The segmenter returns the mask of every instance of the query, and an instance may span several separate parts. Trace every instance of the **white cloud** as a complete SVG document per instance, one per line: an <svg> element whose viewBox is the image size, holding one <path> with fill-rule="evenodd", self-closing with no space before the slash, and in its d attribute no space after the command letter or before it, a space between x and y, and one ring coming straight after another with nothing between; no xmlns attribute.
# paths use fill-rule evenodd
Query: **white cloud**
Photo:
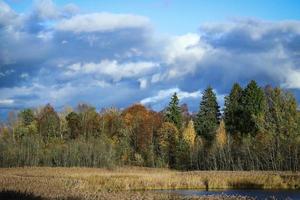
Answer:
<svg viewBox="0 0 300 200"><path fill-rule="evenodd" d="M285 82L281 85L286 88L300 89L300 70L287 70L285 74L284 74L286 77L286 79Z"/></svg>
<svg viewBox="0 0 300 200"><path fill-rule="evenodd" d="M74 86L69 83L62 85L54 85L48 86L36 83L28 86L6 88L0 88L1 99L0 100L0 105L11 106L16 105L20 105L21 102L22 107L38 106L42 104L51 103L57 105L62 105L68 100L72 99L73 95L80 94L85 87L77 88L79 87ZM20 102L19 97L17 97L21 95L22 96L35 96L32 99Z"/></svg>
<svg viewBox="0 0 300 200"><path fill-rule="evenodd" d="M4 1L0 0L0 25L13 26L20 20L18 20L18 16Z"/></svg>
<svg viewBox="0 0 300 200"><path fill-rule="evenodd" d="M111 84L103 80L95 80L93 81L92 82L92 86L98 86L96 87L106 88L111 86Z"/></svg>
<svg viewBox="0 0 300 200"><path fill-rule="evenodd" d="M129 14L116 14L101 12L102 13L82 14L74 16L69 19L65 19L56 24L56 29L63 31L69 31L77 33L88 32L103 32L112 31L129 28L144 28L149 26L150 22L148 18L142 16Z"/></svg>
<svg viewBox="0 0 300 200"><path fill-rule="evenodd" d="M25 79L29 77L29 74L27 73L22 73L20 76L20 78Z"/></svg>
<svg viewBox="0 0 300 200"><path fill-rule="evenodd" d="M197 65L209 51L213 50L208 44L201 40L200 34L192 33L186 33L188 34L178 36L174 36L170 38L164 47L162 53L162 58L163 62L167 64L168 67L165 73L155 75L152 79L152 82L156 82L161 81L165 79L170 79L184 76L187 74L195 72Z"/></svg>
<svg viewBox="0 0 300 200"><path fill-rule="evenodd" d="M186 59L186 57L192 58L191 57L197 58L202 56L204 52L203 48L199 48L200 37L198 34L192 33L188 33L188 34L177 36L172 37L167 45L164 50L165 59L168 64L174 64L177 60L182 59Z"/></svg>
<svg viewBox="0 0 300 200"><path fill-rule="evenodd" d="M118 61L114 60L103 60L99 63L76 63L69 66L67 66L67 70L65 73L66 76L74 76L82 74L92 74L105 75L111 77L114 81L118 81L122 79L123 78L128 78L139 77L147 74L152 72L155 68L159 67L159 64L152 62L136 62L118 63Z"/></svg>
<svg viewBox="0 0 300 200"><path fill-rule="evenodd" d="M13 105L14 104L14 100L12 99L0 99L0 105L3 106Z"/></svg>
<svg viewBox="0 0 300 200"><path fill-rule="evenodd" d="M43 19L57 19L60 15L61 14L59 10L52 0L36 0L35 3L35 11L40 18Z"/></svg>
<svg viewBox="0 0 300 200"><path fill-rule="evenodd" d="M64 101L67 99L72 98L72 95L80 93L80 88L77 87L72 85L69 83L66 84L62 86L53 85L51 88L48 88L48 92L47 96L48 96L47 98L53 102Z"/></svg>
<svg viewBox="0 0 300 200"><path fill-rule="evenodd" d="M54 2L53 0L35 0L34 5L34 11L33 13L41 20L58 20L62 18L70 17L78 13L79 13L80 8L76 5L71 3L66 5L62 7L58 7Z"/></svg>
<svg viewBox="0 0 300 200"><path fill-rule="evenodd" d="M183 91L177 87L176 88L172 88L158 91L156 95L145 98L140 101L141 104L147 105L151 105L151 107L156 108L154 109L160 110L164 108L168 103L170 100L172 95L176 92L178 97L180 101L180 103L187 102L193 103L192 108L193 106L193 111L197 111L195 110L198 109L198 105L201 100L202 96L202 92L201 90L197 90L192 92ZM218 92L214 90L218 103L221 107L225 104L224 103L225 94L218 94Z"/></svg>
<svg viewBox="0 0 300 200"><path fill-rule="evenodd" d="M62 12L64 13L71 14L75 14L79 12L80 10L80 8L76 5L71 3L66 5L65 5Z"/></svg>
<svg viewBox="0 0 300 200"><path fill-rule="evenodd" d="M201 93L200 90L193 92L189 92L183 91L178 88L169 88L171 89L161 90L157 93L157 95L150 97L146 98L142 100L141 101L142 104L156 103L163 100L170 98L176 92L179 99L192 98L197 98L201 97Z"/></svg>
<svg viewBox="0 0 300 200"><path fill-rule="evenodd" d="M52 39L53 37L53 32L51 31L42 31L37 34L37 38L38 38L44 41L48 41Z"/></svg>
<svg viewBox="0 0 300 200"><path fill-rule="evenodd" d="M143 78L141 78L138 80L140 84L140 89L145 89L146 88L148 83L147 79Z"/></svg>
<svg viewBox="0 0 300 200"><path fill-rule="evenodd" d="M236 19L229 22L217 23L206 23L202 24L201 28L201 32L208 34L213 34L215 39L219 39L223 36L231 33L235 31L243 33L249 35L252 40L257 41L264 38L263 37L271 32L284 33L300 33L300 22L295 20L291 20L275 22L259 20L255 19Z"/></svg>
<svg viewBox="0 0 300 200"><path fill-rule="evenodd" d="M11 69L12 70L8 70L1 72L0 70L0 78L3 77L7 76L15 72L15 70Z"/></svg>

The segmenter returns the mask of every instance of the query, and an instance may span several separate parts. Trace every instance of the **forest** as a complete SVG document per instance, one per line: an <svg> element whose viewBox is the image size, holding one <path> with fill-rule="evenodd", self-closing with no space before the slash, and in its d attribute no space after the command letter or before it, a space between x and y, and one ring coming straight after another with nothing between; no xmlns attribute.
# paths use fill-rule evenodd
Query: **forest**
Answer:
<svg viewBox="0 0 300 200"><path fill-rule="evenodd" d="M180 105L178 97L176 93L171 97L169 105L163 110L159 112L154 111L141 104L134 104L125 109L108 108L97 111L93 106L86 104L80 104L75 108L68 107L59 113L49 104L39 108L31 108L9 113L7 122L1 124L0 131L0 167L38 166L89 167L140 166L161 168L166 167L181 170L282 170L297 171L300 167L300 113L297 109L297 102L293 94L279 87L266 86L262 87L252 80L244 88L235 83L225 100L224 108L220 109L214 90L209 86L204 90L199 103L199 109L197 113L190 113L186 104Z"/></svg>

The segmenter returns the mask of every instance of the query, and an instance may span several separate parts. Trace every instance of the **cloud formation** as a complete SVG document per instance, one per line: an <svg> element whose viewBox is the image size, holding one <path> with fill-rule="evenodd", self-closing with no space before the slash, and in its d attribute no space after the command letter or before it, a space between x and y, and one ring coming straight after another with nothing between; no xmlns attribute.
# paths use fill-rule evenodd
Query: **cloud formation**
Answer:
<svg viewBox="0 0 300 200"><path fill-rule="evenodd" d="M82 13L76 5L70 4L59 7L50 0L36 1L31 12L24 14L17 13L4 2L0 0L0 108L18 108L42 105L49 102L60 108L67 104L75 106L79 102L88 102L100 108L106 106L116 106L123 108L133 103L140 102L159 110L167 104L172 93L177 92L182 101L188 103L192 111L197 111L203 89L210 84L216 90L220 104L224 103L222 97L227 93L234 82L238 82L244 85L251 79L255 79L262 85L269 84L278 85L297 92L300 88L300 21L287 21L273 22L254 19L235 20L218 23L201 24L198 33L188 33L181 35L165 36L155 32L155 28L149 18L131 13L110 13L106 12L90 13Z"/></svg>
<svg viewBox="0 0 300 200"><path fill-rule="evenodd" d="M201 96L201 92L199 91L191 92L191 93L183 91L182 91L178 88L169 88L171 89L163 90L158 91L157 95L150 97L148 97L142 100L141 101L142 104L148 104L160 102L160 101L168 99L175 93L177 93L178 98L182 99L189 98L198 98Z"/></svg>
<svg viewBox="0 0 300 200"><path fill-rule="evenodd" d="M77 33L90 32L104 32L113 31L126 28L144 28L149 26L150 22L146 17L136 15L128 14L123 14L101 13L93 13L91 14L82 14L74 16L68 19L61 20L60 22L56 24L55 29L62 31L69 31Z"/></svg>
<svg viewBox="0 0 300 200"><path fill-rule="evenodd" d="M97 63L75 63L66 67L67 69L64 74L71 77L73 76L85 74L102 75L107 77L111 77L115 82L119 81L123 78L138 78L151 72L152 71L156 70L157 67L159 67L159 64L151 62L133 62L123 63L121 64L117 62L119 61L113 60L102 60L101 62Z"/></svg>

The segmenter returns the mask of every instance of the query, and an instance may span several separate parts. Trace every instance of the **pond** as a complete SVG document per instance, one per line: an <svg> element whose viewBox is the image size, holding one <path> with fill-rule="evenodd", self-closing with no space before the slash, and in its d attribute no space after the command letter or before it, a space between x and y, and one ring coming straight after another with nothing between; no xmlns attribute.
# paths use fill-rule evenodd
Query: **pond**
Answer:
<svg viewBox="0 0 300 200"><path fill-rule="evenodd" d="M211 190L207 191L199 190L165 190L162 192L172 193L185 196L195 196L216 195L228 195L243 196L254 197L258 200L265 200L265 199L270 197L274 197L279 200L284 200L289 199L296 200L300 200L300 190L257 190L239 189L241 190L235 189L231 189L233 190Z"/></svg>

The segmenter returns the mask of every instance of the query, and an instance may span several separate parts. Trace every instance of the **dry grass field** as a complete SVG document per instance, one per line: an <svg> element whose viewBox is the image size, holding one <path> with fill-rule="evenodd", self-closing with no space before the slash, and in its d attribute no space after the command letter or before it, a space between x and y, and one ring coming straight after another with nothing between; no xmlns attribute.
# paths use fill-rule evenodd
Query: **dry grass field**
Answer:
<svg viewBox="0 0 300 200"><path fill-rule="evenodd" d="M109 169L85 168L61 168L39 167L28 167L24 168L4 168L0 169L0 190L5 192L1 194L17 191L21 194L25 193L41 199L125 199L178 199L180 197L155 191L157 189L200 189L251 188L274 189L299 189L300 185L300 173L288 172L275 172L237 171L233 172L229 171L199 171L183 172L166 169L156 169L150 168L128 167ZM237 199L237 197L229 197L223 196L221 197L212 197L190 198L195 199ZM238 199L247 199L241 197ZM26 198L30 200L35 198Z"/></svg>

